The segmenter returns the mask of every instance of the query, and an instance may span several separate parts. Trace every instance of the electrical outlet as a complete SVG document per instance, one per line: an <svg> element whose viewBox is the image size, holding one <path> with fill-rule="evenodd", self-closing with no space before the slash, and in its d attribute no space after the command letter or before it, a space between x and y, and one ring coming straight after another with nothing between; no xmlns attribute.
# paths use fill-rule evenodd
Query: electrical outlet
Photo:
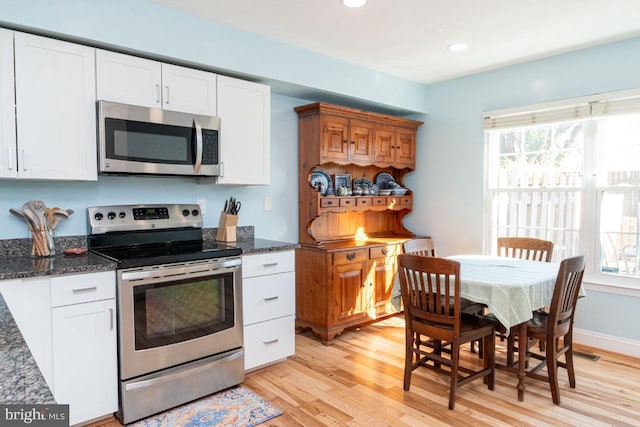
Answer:
<svg viewBox="0 0 640 427"><path fill-rule="evenodd" d="M206 214L206 199L201 198L197 198L199 199L196 199L196 202L200 207L201 214L204 215Z"/></svg>
<svg viewBox="0 0 640 427"><path fill-rule="evenodd" d="M264 211L271 211L272 209L272 197L267 195L267 196L264 197Z"/></svg>

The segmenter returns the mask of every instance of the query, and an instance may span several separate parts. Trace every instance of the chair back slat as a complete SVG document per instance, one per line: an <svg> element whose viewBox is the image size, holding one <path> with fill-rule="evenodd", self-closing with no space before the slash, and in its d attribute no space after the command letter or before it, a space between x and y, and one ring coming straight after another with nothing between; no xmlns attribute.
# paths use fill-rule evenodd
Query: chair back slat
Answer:
<svg viewBox="0 0 640 427"><path fill-rule="evenodd" d="M436 251L435 244L432 238L428 237L419 237L421 238L416 238L403 242L403 252L409 254L416 254L426 256L437 257Z"/></svg>
<svg viewBox="0 0 640 427"><path fill-rule="evenodd" d="M551 262L554 244L550 241L540 239L524 237L498 237L498 255L513 258L525 259L529 260L545 262Z"/></svg>
<svg viewBox="0 0 640 427"><path fill-rule="evenodd" d="M440 258L409 254L400 254L398 258L399 274L403 301L406 315L416 317L428 322L451 326L453 330L459 330L460 308L459 288L460 290L459 275L460 266L458 262Z"/></svg>
<svg viewBox="0 0 640 427"><path fill-rule="evenodd" d="M562 336L568 332L572 324L579 292L583 277L585 266L585 255L565 259L561 263L555 285L549 312L549 329L548 333L552 333L556 336Z"/></svg>

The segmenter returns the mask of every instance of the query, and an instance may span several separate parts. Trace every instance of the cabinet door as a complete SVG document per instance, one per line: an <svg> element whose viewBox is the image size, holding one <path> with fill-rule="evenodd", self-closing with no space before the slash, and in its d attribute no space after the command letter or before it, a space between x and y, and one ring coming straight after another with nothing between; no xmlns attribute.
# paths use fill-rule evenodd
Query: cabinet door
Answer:
<svg viewBox="0 0 640 427"><path fill-rule="evenodd" d="M95 57L93 48L22 33L15 33L15 58L18 164L20 178L72 180L97 180L96 131Z"/></svg>
<svg viewBox="0 0 640 427"><path fill-rule="evenodd" d="M70 405L70 420L71 425L111 413L117 410L117 385L118 381L117 366L115 299L106 300L66 306L52 309L54 380L53 393L57 403Z"/></svg>
<svg viewBox="0 0 640 427"><path fill-rule="evenodd" d="M416 136L416 131L408 129L398 128L397 132L395 148L395 161L398 168L406 167L415 168L415 158Z"/></svg>
<svg viewBox="0 0 640 427"><path fill-rule="evenodd" d="M161 63L154 61L129 55L97 49L96 54L96 71L97 99L142 106L160 108L162 104L161 96L162 92Z"/></svg>
<svg viewBox="0 0 640 427"><path fill-rule="evenodd" d="M395 161L396 145L396 133L395 128L387 126L379 126L375 131L375 141L374 145L375 161L380 163L391 164Z"/></svg>
<svg viewBox="0 0 640 427"><path fill-rule="evenodd" d="M388 304L391 304L394 282L397 269L396 260L395 256L391 257L376 259L374 265L375 277L375 295L374 303L377 315L384 315L388 310Z"/></svg>
<svg viewBox="0 0 640 427"><path fill-rule="evenodd" d="M334 161L343 162L347 162L349 154L349 119L345 117L327 115L323 115L320 120L321 132L320 151L321 149L321 163Z"/></svg>
<svg viewBox="0 0 640 427"><path fill-rule="evenodd" d="M14 76L13 32L8 30L0 29L0 177L11 178L17 178L16 157L15 107Z"/></svg>
<svg viewBox="0 0 640 427"><path fill-rule="evenodd" d="M218 114L221 120L220 141L220 160L223 165L223 175L217 178L217 184L265 185L270 184L270 87L260 84L223 76L218 76Z"/></svg>
<svg viewBox="0 0 640 427"><path fill-rule="evenodd" d="M335 320L339 322L356 315L361 315L366 312L368 307L369 289L373 284L369 282L366 268L367 262L361 262L338 266L334 268L333 276L334 280L334 287L335 315Z"/></svg>
<svg viewBox="0 0 640 427"><path fill-rule="evenodd" d="M352 162L368 165L373 163L374 155L374 137L373 124L369 122L352 119L350 120L349 157Z"/></svg>
<svg viewBox="0 0 640 427"><path fill-rule="evenodd" d="M168 110L177 111L195 114L215 116L217 112L216 103L216 81L217 75L213 73L169 64L162 64L162 108Z"/></svg>

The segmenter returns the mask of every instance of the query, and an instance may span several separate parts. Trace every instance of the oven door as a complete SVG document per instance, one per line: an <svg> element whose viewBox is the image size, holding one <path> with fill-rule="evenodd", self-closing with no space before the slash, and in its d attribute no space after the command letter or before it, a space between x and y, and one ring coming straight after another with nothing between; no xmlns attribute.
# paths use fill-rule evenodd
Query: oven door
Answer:
<svg viewBox="0 0 640 427"><path fill-rule="evenodd" d="M243 348L242 326L241 259L236 257L118 270L119 355L120 379L125 380L142 375L234 349Z"/></svg>
<svg viewBox="0 0 640 427"><path fill-rule="evenodd" d="M220 120L219 118L109 102L99 100L98 105L99 156L101 173L120 173L201 176L216 176L220 174L218 133Z"/></svg>

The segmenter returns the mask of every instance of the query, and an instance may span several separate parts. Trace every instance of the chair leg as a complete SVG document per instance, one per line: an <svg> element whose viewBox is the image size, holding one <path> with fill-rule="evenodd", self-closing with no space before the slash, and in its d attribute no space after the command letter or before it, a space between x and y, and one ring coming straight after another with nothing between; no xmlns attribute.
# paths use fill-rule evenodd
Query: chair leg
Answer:
<svg viewBox="0 0 640 427"><path fill-rule="evenodd" d="M558 373L557 356L558 341L559 340L555 339L550 342L545 342L547 372L552 396L553 404L560 405L560 399L558 379Z"/></svg>
<svg viewBox="0 0 640 427"><path fill-rule="evenodd" d="M458 340L453 340L451 348L451 371L449 405L449 409L453 410L455 405L456 389L457 384L458 380L458 371L460 350L460 346Z"/></svg>
<svg viewBox="0 0 640 427"><path fill-rule="evenodd" d="M564 338L564 345L569 347L565 353L566 367L569 379L570 388L575 388L575 373L573 361L573 354L572 335L571 330Z"/></svg>
<svg viewBox="0 0 640 427"><path fill-rule="evenodd" d="M414 346L418 346L419 336L415 335L408 327L406 331L405 359L404 378L403 387L405 391L408 391L410 387L411 376L412 372L414 352Z"/></svg>
<svg viewBox="0 0 640 427"><path fill-rule="evenodd" d="M515 344L515 332L511 331L507 338L507 366L512 366L514 362Z"/></svg>

